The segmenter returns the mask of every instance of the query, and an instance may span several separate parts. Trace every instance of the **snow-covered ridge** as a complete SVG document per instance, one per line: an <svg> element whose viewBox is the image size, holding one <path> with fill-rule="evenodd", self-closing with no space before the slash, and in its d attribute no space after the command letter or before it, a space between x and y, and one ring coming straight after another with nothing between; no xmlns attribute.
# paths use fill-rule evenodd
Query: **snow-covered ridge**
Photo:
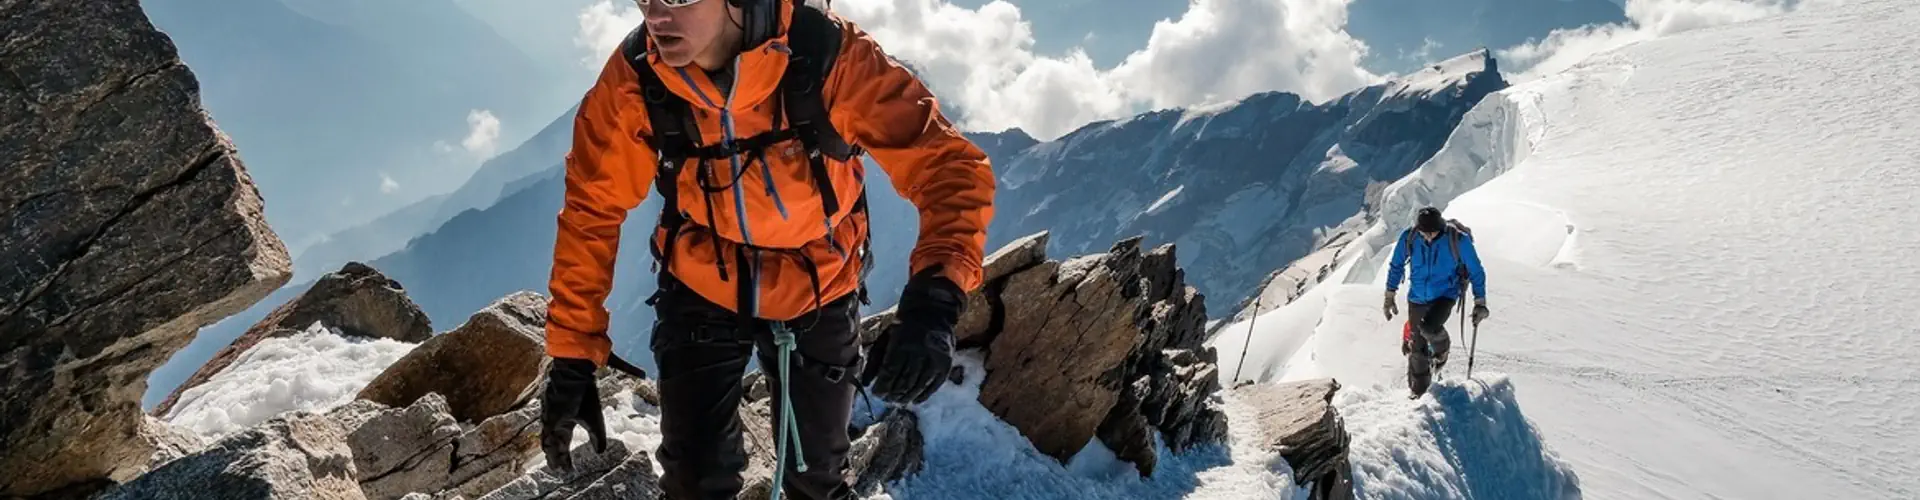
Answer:
<svg viewBox="0 0 1920 500"><path fill-rule="evenodd" d="M1385 320L1380 311L1382 253L1419 205L1434 204L1471 226L1486 267L1493 317L1478 329L1476 380L1505 376L1545 442L1577 472L1585 495L1603 498L1913 498L1920 494L1920 374L1915 281L1920 272L1907 249L1920 248L1920 232L1912 228L1920 183L1913 132L1920 127L1920 62L1904 49L1920 44L1920 12L1897 0L1858 0L1640 43L1600 55L1571 70L1496 93L1466 118L1440 153L1385 193L1381 218L1324 282L1287 307L1261 316L1245 372L1268 380L1333 375L1351 386L1401 387L1403 364L1395 346L1401 319ZM1449 322L1456 354L1442 378L1461 376L1472 329L1462 335L1457 319ZM1234 366L1247 323L1221 328L1222 366ZM1353 416L1365 411L1350 400L1341 410ZM1458 469L1469 477L1493 464Z"/></svg>

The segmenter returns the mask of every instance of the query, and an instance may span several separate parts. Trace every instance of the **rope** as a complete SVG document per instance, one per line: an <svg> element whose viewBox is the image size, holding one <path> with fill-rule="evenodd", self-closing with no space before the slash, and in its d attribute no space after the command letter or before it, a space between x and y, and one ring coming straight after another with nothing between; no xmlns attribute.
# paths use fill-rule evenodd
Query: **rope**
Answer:
<svg viewBox="0 0 1920 500"><path fill-rule="evenodd" d="M771 500L779 500L783 489L786 466L788 459L788 444L791 439L794 455L801 455L799 429L795 419L790 396L789 360L796 347L795 335L782 323L775 321L772 325L774 340L779 352L777 367L779 376L777 380L781 398L780 418L781 424L776 431L779 435L776 460L776 468L772 485ZM796 467L797 472L807 472L807 466L804 460L800 460Z"/></svg>

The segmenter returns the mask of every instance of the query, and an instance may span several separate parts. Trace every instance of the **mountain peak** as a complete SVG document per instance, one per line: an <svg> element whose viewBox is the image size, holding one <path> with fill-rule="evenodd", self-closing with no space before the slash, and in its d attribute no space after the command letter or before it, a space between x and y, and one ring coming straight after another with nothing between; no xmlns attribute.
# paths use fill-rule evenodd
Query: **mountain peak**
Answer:
<svg viewBox="0 0 1920 500"><path fill-rule="evenodd" d="M1484 47L1432 64L1418 71L1401 77L1389 84L1389 97L1408 97L1424 99L1442 91L1470 84L1477 79L1499 76L1498 64L1490 50Z"/></svg>

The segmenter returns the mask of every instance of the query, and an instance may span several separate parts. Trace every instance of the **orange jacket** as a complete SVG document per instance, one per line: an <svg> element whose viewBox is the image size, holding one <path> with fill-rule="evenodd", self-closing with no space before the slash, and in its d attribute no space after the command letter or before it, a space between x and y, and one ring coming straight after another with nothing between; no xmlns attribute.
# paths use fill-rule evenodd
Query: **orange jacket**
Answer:
<svg viewBox="0 0 1920 500"><path fill-rule="evenodd" d="M838 19L843 31L841 52L822 90L832 123L848 142L866 149L885 170L899 193L919 209L918 243L910 258L910 274L940 264L946 277L968 291L981 285L986 228L991 218L995 184L986 154L962 136L939 111L936 98L909 71L889 58L872 38L849 21ZM849 215L845 208L830 221L823 221L823 204L810 177L804 149L797 140L776 145L766 152L766 170L755 163L738 181L740 189L713 193L711 218L693 167L680 169L678 203L689 220L676 241L667 271L712 302L737 311L736 282L722 280L715 259L727 256L730 279L740 279L732 258L736 244L798 250L811 264L791 254L765 253L759 259L757 318L789 320L813 310L817 298L826 302L858 290L860 270L851 250L861 247L867 223L865 214ZM617 49L583 99L575 120L573 146L566 159L565 188L551 275L547 345L550 356L589 359L603 366L611 349L605 300L611 288L621 225L653 186L657 156L641 139L651 128L634 71ZM784 35L744 51L736 60L732 100L698 68L670 68L649 51L649 63L667 86L692 106L703 146L722 141L722 113L731 114L736 140L768 131L779 107L770 99L788 62ZM828 161L838 200L858 199L865 167L856 156L847 162ZM716 176L728 176L732 167L722 160L713 170ZM817 266L820 288L814 289L806 265ZM782 1L781 25L791 19L791 4ZM848 252L835 251L826 239L829 224L835 241ZM656 228L653 243L659 246L665 230ZM730 178L714 178L708 185L726 185Z"/></svg>

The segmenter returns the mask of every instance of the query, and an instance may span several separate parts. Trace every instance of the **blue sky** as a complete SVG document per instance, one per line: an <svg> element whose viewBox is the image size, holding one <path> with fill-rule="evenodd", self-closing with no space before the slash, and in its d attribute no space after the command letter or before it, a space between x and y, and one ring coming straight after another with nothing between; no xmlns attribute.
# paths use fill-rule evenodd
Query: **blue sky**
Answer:
<svg viewBox="0 0 1920 500"><path fill-rule="evenodd" d="M205 103L223 129L232 135L267 202L269 221L296 252L317 240L424 198L454 190L486 159L513 147L574 105L614 42L641 19L634 3L622 0L142 0L157 26L173 35L185 60L201 79ZM1089 123L1150 110L1230 101L1255 92L1278 90L1324 100L1487 44L1514 78L1565 67L1595 52L1642 39L1761 16L1792 8L1787 0L1485 0L833 0L833 9L871 31L892 54L915 65L970 131L1019 127L1044 140Z"/></svg>

